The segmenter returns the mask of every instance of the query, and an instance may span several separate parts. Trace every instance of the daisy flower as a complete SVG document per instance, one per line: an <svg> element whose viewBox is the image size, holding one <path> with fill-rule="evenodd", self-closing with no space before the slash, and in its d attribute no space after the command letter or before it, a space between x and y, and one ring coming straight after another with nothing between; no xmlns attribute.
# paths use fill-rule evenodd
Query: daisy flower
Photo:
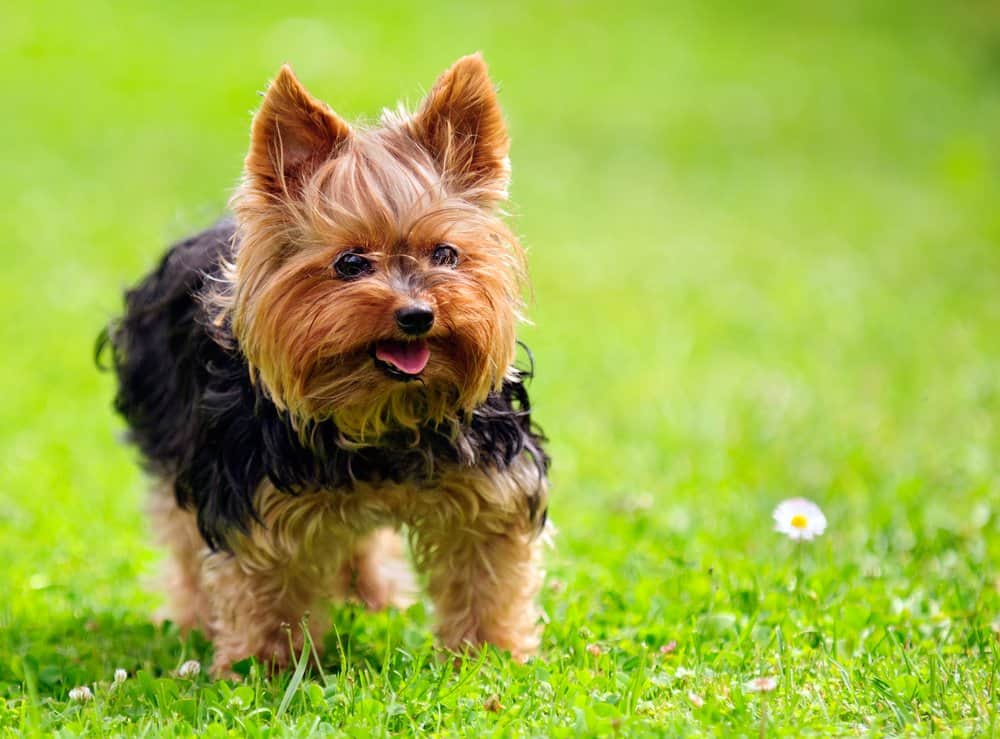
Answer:
<svg viewBox="0 0 1000 739"><path fill-rule="evenodd" d="M781 502L774 510L775 531L785 534L794 541L812 540L824 532L827 524L826 518L819 507L811 501L801 498L793 498Z"/></svg>

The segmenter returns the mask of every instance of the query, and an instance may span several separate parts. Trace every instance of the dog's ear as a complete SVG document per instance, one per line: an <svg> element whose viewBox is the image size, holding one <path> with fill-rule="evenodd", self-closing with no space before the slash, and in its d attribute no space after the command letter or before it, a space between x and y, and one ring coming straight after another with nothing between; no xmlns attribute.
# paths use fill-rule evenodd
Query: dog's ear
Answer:
<svg viewBox="0 0 1000 739"><path fill-rule="evenodd" d="M245 161L246 174L254 185L273 192L293 190L322 163L334 155L352 136L351 127L324 104L312 97L299 82L288 65L284 65L265 93L263 103L253 119L250 148Z"/></svg>
<svg viewBox="0 0 1000 739"><path fill-rule="evenodd" d="M412 134L436 159L447 177L462 187L472 190L490 200L505 199L509 175L509 139L505 123L487 67L481 55L477 53L462 58L441 75L413 118L411 126Z"/></svg>

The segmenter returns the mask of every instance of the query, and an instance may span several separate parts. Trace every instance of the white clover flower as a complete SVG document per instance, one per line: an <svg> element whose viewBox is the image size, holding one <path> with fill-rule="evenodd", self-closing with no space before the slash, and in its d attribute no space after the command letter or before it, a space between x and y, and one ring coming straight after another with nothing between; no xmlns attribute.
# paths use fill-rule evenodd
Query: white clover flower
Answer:
<svg viewBox="0 0 1000 739"><path fill-rule="evenodd" d="M694 707L698 708L702 708L704 705L704 699L699 695L693 692L688 692L687 697L689 701Z"/></svg>
<svg viewBox="0 0 1000 739"><path fill-rule="evenodd" d="M801 498L793 498L781 502L774 510L775 531L785 534L794 541L809 541L825 532L827 522L826 518L819 507L811 501Z"/></svg>
<svg viewBox="0 0 1000 739"><path fill-rule="evenodd" d="M77 702L88 702L92 700L94 696L89 687L84 685L85 686L79 686L74 688L69 691L69 700Z"/></svg>
<svg viewBox="0 0 1000 739"><path fill-rule="evenodd" d="M182 678L193 678L199 675L201 670L201 666L199 662L195 660L188 660L179 667L177 671L177 675Z"/></svg>
<svg viewBox="0 0 1000 739"><path fill-rule="evenodd" d="M121 668L117 668L114 673L113 684L115 685L119 685L123 683L127 680L128 676L127 671Z"/></svg>
<svg viewBox="0 0 1000 739"><path fill-rule="evenodd" d="M776 677L766 676L753 679L744 685L744 689L748 692L769 692L773 690L777 687L778 682Z"/></svg>

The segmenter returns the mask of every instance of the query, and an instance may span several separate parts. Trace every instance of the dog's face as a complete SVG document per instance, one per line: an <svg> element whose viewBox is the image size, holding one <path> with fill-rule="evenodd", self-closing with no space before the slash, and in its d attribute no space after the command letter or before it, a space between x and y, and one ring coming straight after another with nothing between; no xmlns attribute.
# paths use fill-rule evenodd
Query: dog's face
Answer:
<svg viewBox="0 0 1000 739"><path fill-rule="evenodd" d="M345 435L357 439L375 438L387 430L445 422L473 408L501 383L514 354L523 275L522 251L497 211L506 197L508 136L485 64L478 55L464 58L443 74L415 114L385 113L377 129L355 130L304 90L286 66L269 88L254 122L243 182L233 201L240 236L227 300L234 332L255 374L276 404L306 423L331 417Z"/></svg>

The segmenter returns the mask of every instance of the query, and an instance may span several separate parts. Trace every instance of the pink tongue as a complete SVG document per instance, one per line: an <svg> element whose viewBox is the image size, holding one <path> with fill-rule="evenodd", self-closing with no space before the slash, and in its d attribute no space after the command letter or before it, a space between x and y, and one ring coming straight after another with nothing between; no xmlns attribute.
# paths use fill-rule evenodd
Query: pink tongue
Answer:
<svg viewBox="0 0 1000 739"><path fill-rule="evenodd" d="M384 341L376 343L375 354L377 359L390 364L406 374L415 375L423 371L429 361L430 351L425 341L404 342L400 341Z"/></svg>

